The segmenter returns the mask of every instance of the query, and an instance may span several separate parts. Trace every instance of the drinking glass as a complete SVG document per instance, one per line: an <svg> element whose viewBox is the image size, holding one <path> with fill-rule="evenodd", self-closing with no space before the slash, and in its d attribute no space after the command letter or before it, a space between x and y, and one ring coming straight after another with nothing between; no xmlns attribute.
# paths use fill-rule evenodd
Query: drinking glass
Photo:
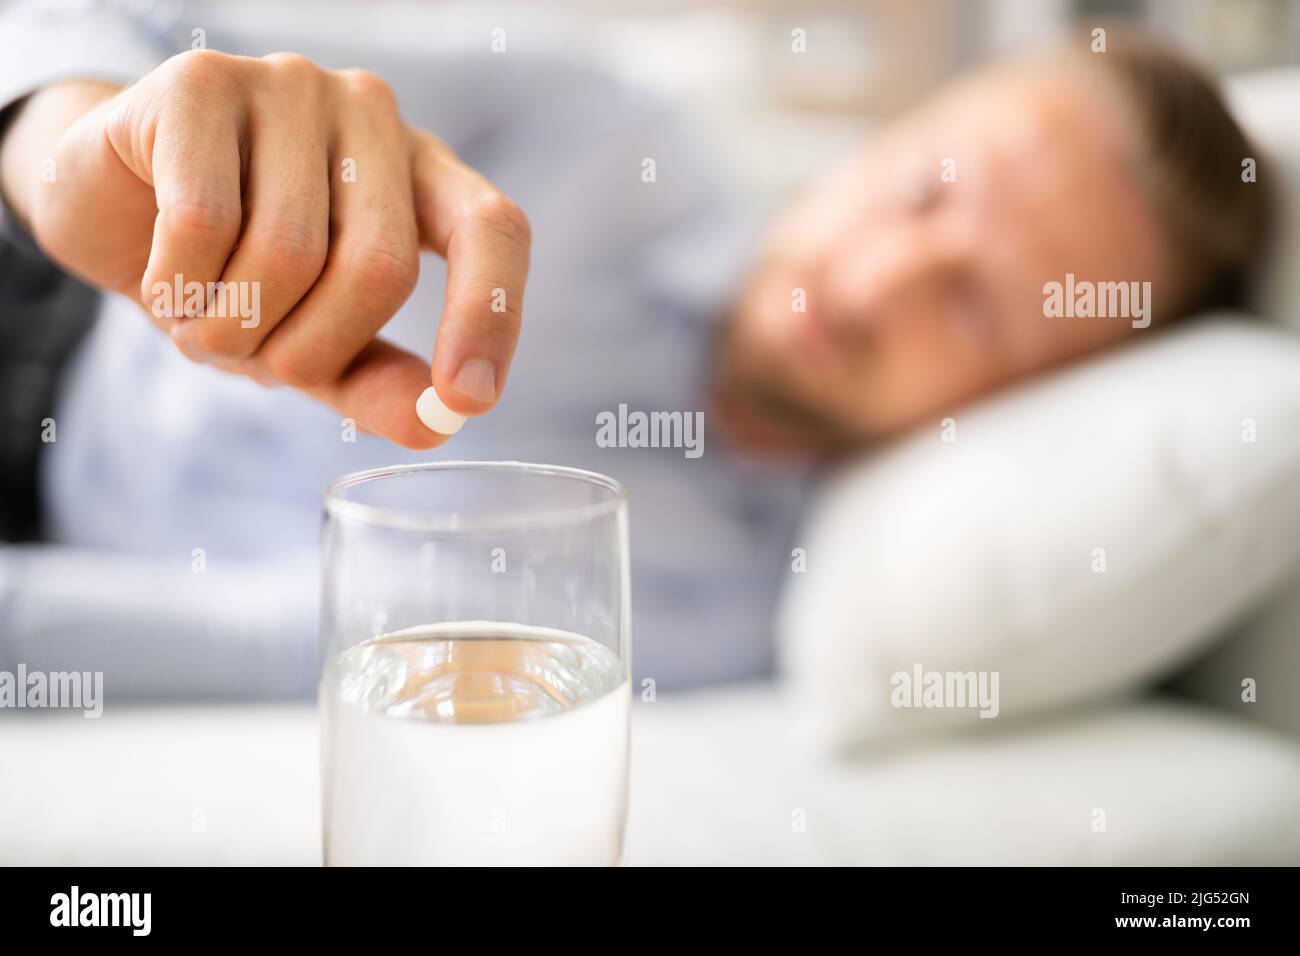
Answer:
<svg viewBox="0 0 1300 956"><path fill-rule="evenodd" d="M622 486L605 476L572 468L511 462L448 462L362 471L332 481L324 495L323 602L319 696L322 722L323 843L326 865L615 865L622 861L627 798L630 637L627 506Z"/></svg>

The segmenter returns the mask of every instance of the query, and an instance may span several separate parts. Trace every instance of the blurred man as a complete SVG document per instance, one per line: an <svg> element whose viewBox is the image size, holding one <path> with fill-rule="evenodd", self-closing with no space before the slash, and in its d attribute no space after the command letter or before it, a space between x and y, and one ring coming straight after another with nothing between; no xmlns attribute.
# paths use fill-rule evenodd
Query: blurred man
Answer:
<svg viewBox="0 0 1300 956"><path fill-rule="evenodd" d="M733 311L724 350L725 389L735 422L756 440L804 446L858 447L929 419L975 395L1133 337L1156 325L1211 306L1240 304L1245 280L1265 241L1269 201L1266 187L1243 177L1243 161L1258 158L1209 81L1183 60L1152 43L1117 35L1103 54L1069 48L974 75L903 118L802 196L774 225ZM1052 314L1048 286L1095 290L1101 283L1140 283L1125 315ZM792 308L793 289L807 296L803 310Z"/></svg>
<svg viewBox="0 0 1300 956"><path fill-rule="evenodd" d="M1149 282L1140 307L1155 326L1233 294L1261 239L1265 205L1260 189L1241 187L1240 161L1252 153L1211 87L1190 67L1141 43L1006 67L969 79L901 121L779 218L756 256L746 248L753 221L700 165L670 118L597 73L520 58L450 55L414 60L377 52L385 77L329 71L315 63L356 63L359 51L295 44L313 57L238 58L206 51L165 59L166 41L111 12L101 16L79 60L66 62L72 27L31 18L6 27L4 101L12 100L0 162L19 243L30 227L47 255L94 284L119 291L61 369L49 403L59 438L41 449L45 547L0 555L0 652L40 668L106 669L106 693L258 695L308 692L313 684L316 519L319 490L334 475L403 458L386 440L356 435L356 425L416 449L441 443L411 413L429 374L457 411L482 412L447 447L454 456L554 461L606 471L626 482L632 499L636 674L667 687L760 676L771 671L770 622L807 486L808 464L780 465L751 452L798 452L801 462L877 442L998 386L1149 331L1126 317L1048 318L1047 283ZM263 282L265 315L259 323L151 312L176 347L139 315L155 280L186 270ZM706 429L692 448L601 447L596 426L613 413L718 410L729 440ZM535 235L528 315L504 392L527 262L527 227L515 204L527 211ZM409 302L418 243L449 257L446 290L426 267ZM70 300L45 292L23 306L52 327ZM228 48L263 54L277 38L226 32ZM127 66L144 78L127 89L90 83ZM34 406L23 435L39 435L44 413ZM656 158L655 181L640 178L644 156ZM59 173L52 184L38 176L48 156ZM486 308L499 287L511 312ZM359 179L338 179L350 158Z"/></svg>

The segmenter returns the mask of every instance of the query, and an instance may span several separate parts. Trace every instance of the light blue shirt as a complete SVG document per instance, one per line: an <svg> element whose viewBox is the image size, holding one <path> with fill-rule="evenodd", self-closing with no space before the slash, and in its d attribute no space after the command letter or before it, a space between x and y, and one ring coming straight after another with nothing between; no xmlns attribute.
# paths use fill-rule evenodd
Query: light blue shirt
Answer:
<svg viewBox="0 0 1300 956"><path fill-rule="evenodd" d="M492 55L485 37L481 50L424 56L360 49L208 29L208 45L255 56L288 46L328 66L366 66L390 80L407 121L434 131L525 208L533 225L534 245L523 332L503 400L435 452L410 453L370 435L346 442L339 414L287 389L271 390L183 359L131 302L106 298L100 320L75 357L57 408L57 441L48 448L43 481L55 545L6 551L0 561L0 666L22 659L30 668L104 670L106 694L256 696L310 693L315 680L318 539L322 488L339 473L400 462L450 458L540 461L589 468L618 478L630 492L634 671L663 689L764 675L772 670L772 614L786 574L806 481L733 454L713 429L705 393L711 332L752 243L754 227L662 109L599 72L524 53ZM624 403L632 410L705 412L704 455L692 460L679 448L601 448L596 443L597 416ZM384 334L421 355L431 354L446 272L440 260L426 258L418 289ZM212 23L185 5L175 50L189 48L186 23ZM21 92L37 72L33 59L23 77L0 78L0 91ZM643 158L656 161L656 182L641 181Z"/></svg>

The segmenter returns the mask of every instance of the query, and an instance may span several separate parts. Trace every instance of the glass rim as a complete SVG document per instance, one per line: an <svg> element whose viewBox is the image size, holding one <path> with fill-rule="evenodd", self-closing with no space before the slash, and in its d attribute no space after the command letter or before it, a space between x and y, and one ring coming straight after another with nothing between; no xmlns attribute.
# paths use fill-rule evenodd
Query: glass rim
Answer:
<svg viewBox="0 0 1300 956"><path fill-rule="evenodd" d="M623 508L627 499L626 491L619 481L597 472L573 467L511 460L448 460L394 465L356 471L339 476L326 485L323 495L323 506L327 516L395 530L433 532L474 532L562 526L590 521ZM521 509L517 511L484 514L430 509L416 510L375 505L349 499L345 494L348 489L380 480L421 473L442 471L513 473L574 479L606 489L611 494L604 500L585 504Z"/></svg>

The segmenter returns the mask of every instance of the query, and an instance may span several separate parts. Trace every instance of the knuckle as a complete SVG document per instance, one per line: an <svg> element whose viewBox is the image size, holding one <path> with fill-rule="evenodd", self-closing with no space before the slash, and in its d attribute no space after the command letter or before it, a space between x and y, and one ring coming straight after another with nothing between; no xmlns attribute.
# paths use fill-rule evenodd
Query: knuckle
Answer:
<svg viewBox="0 0 1300 956"><path fill-rule="evenodd" d="M238 236L242 223L242 210L229 204L198 197L178 197L167 203L162 213L170 231L203 240L233 244Z"/></svg>
<svg viewBox="0 0 1300 956"><path fill-rule="evenodd" d="M473 200L468 211L469 216L493 231L501 234L523 245L530 245L532 236L530 223L525 213L516 203L500 192L493 188L482 193Z"/></svg>
<svg viewBox="0 0 1300 956"><path fill-rule="evenodd" d="M226 83L231 74L234 58L219 51L208 49L197 49L183 52L171 58L167 66L172 82L190 86L198 90L210 89L213 84Z"/></svg>
<svg viewBox="0 0 1300 956"><path fill-rule="evenodd" d="M262 57L260 61L269 68L271 81L277 86L289 88L295 98L307 97L308 107L315 102L315 95L324 72L307 58L299 54L288 52L276 52Z"/></svg>
<svg viewBox="0 0 1300 956"><path fill-rule="evenodd" d="M262 62L283 74L307 77L314 75L317 71L316 66L308 58L296 53L284 51L278 51L266 55L261 58Z"/></svg>
<svg viewBox="0 0 1300 956"><path fill-rule="evenodd" d="M352 96L367 104L372 108L381 108L395 112L397 108L396 97L388 83L377 74L369 70L355 68L339 71L338 75L345 90Z"/></svg>
<svg viewBox="0 0 1300 956"><path fill-rule="evenodd" d="M325 231L283 219L273 225L262 227L247 239L258 251L258 268L267 276L315 279L321 273L327 257L328 241Z"/></svg>
<svg viewBox="0 0 1300 956"><path fill-rule="evenodd" d="M260 363L266 374L275 381L298 390L309 390L326 384L323 374L315 370L309 365L303 363L300 357L293 352L286 350L270 349L259 353Z"/></svg>
<svg viewBox="0 0 1300 956"><path fill-rule="evenodd" d="M221 318L204 317L185 320L190 324L186 331L186 337L190 345L199 350L199 354L211 357L228 358L242 358L247 350L240 345L239 336L232 334L227 326L230 320ZM237 323L233 328L238 329Z"/></svg>
<svg viewBox="0 0 1300 956"><path fill-rule="evenodd" d="M359 295L363 301L383 310L396 310L409 296L414 289L418 278L418 251L414 239L385 238L359 246L350 258L348 270Z"/></svg>

